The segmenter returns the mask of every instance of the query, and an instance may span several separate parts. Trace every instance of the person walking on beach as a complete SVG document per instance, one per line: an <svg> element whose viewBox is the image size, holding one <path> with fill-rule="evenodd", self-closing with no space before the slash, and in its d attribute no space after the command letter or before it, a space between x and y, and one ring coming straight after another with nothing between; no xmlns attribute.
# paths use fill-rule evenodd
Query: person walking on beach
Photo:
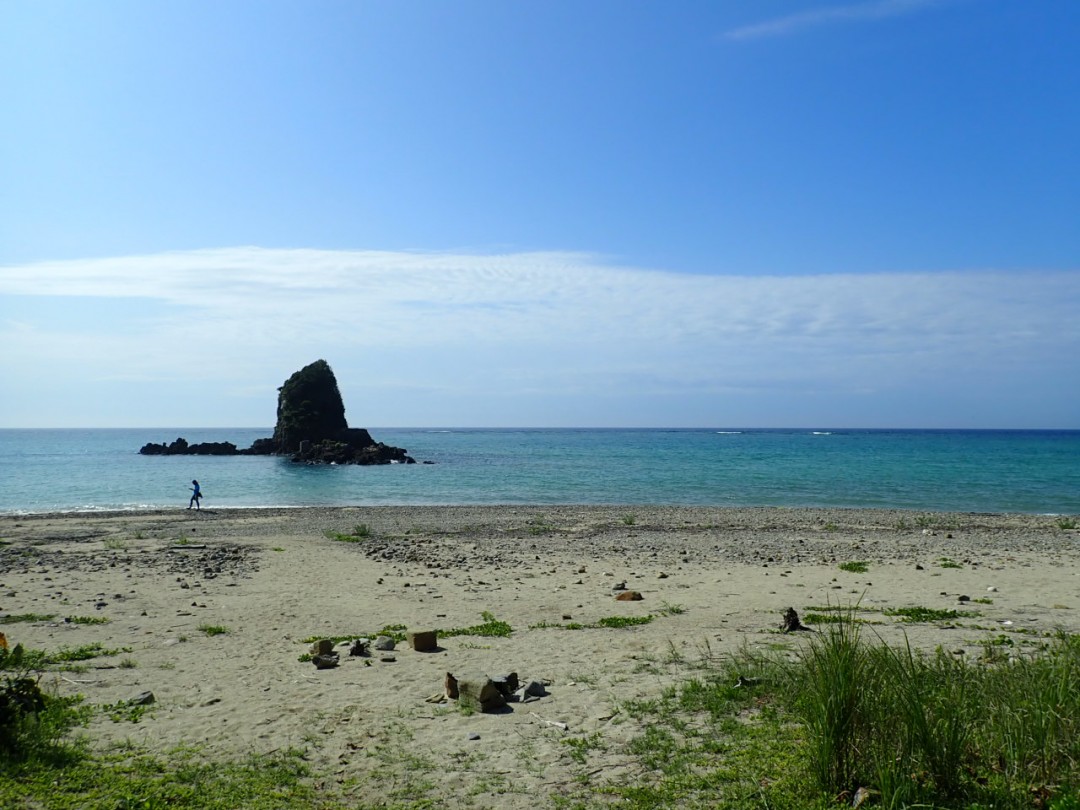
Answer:
<svg viewBox="0 0 1080 810"><path fill-rule="evenodd" d="M198 512L200 509L200 500L202 496L199 483L197 480L192 480L192 494L188 508L189 510L193 504Z"/></svg>

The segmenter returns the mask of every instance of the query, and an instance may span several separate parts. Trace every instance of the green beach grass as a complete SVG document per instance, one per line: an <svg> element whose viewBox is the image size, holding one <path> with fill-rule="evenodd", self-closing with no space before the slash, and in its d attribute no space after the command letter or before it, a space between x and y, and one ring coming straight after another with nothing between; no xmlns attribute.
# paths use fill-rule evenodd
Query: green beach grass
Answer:
<svg viewBox="0 0 1080 810"><path fill-rule="evenodd" d="M578 774L577 781L536 800L536 806L580 810L616 806L632 810L667 807L796 810L823 810L864 800L863 807L973 810L1080 809L1080 636L1061 634L1026 652L988 638L984 655L973 661L941 649L925 653L905 645L892 647L871 635L850 609L795 646L762 654L745 649L725 657L708 656L690 677L651 699L632 700L617 708L638 730L622 743L596 732L563 738L564 755ZM91 707L80 697L58 698L39 686L40 675L57 656L18 647L0 650L0 806L16 808L280 808L433 807L453 799L412 792L384 805L359 805L336 791L331 775L314 771L299 748L230 760L208 758L196 747L152 753L130 744L97 750L71 733L100 710L117 722L139 722L125 706ZM593 758L616 755L625 765L618 780L601 779ZM485 612L484 624L462 629L467 634L502 635L505 625Z"/></svg>

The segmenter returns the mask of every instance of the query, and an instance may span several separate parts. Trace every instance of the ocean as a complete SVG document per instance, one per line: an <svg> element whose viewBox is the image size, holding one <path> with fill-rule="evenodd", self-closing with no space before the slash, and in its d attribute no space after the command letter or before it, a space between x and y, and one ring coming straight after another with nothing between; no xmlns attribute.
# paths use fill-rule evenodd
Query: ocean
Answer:
<svg viewBox="0 0 1080 810"><path fill-rule="evenodd" d="M199 479L204 495L203 508L326 505L441 505L645 504L672 505L895 508L908 510L1080 514L1080 431L876 430L812 429L370 429L375 440L406 448L415 459L434 463L369 467L300 465L280 457L141 457L137 450L147 442L170 442L180 436L191 442L230 441L242 448L273 433L272 428L158 429L0 429L0 514L108 510L187 506L191 479Z"/></svg>

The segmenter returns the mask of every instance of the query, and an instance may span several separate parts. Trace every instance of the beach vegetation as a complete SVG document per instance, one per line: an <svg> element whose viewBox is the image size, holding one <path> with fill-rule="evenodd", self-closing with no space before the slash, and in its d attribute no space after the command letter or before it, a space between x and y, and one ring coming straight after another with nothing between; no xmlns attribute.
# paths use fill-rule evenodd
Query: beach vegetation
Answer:
<svg viewBox="0 0 1080 810"><path fill-rule="evenodd" d="M687 609L683 605L673 604L663 601L657 611L657 615L666 616L685 614Z"/></svg>
<svg viewBox="0 0 1080 810"><path fill-rule="evenodd" d="M101 625L109 623L112 620L106 617L96 616L91 617L83 616L69 616L65 618L65 622L82 625Z"/></svg>
<svg viewBox="0 0 1080 810"><path fill-rule="evenodd" d="M482 623L467 627L435 630L439 638L462 636L499 637L507 637L514 631L510 624L496 618L492 613L484 611L481 615ZM375 638L379 636L387 636L399 643L407 639L407 624L391 624L374 633L366 632L341 635L321 635L308 637L302 641L306 644L312 644L326 638L336 644L362 638ZM311 656L308 652L300 655L298 660L302 662L311 661Z"/></svg>
<svg viewBox="0 0 1080 810"><path fill-rule="evenodd" d="M362 638L375 638L379 636L386 636L392 638L396 642L403 642L406 638L407 625L401 624L388 624L376 632L363 632L341 635L323 635L313 636L303 639L303 643L311 644L324 639L329 639L335 644Z"/></svg>
<svg viewBox="0 0 1080 810"><path fill-rule="evenodd" d="M711 666L704 675L666 690L659 698L629 702L622 707L642 728L627 750L642 770L640 778L595 784L585 777L581 794L568 798L565 807L600 808L615 798L623 807L822 808L854 803L864 795L874 807L1003 808L1014 810L1036 806L1064 810L1078 805L1080 782L1080 636L1058 635L1046 650L975 662L938 650L927 653L866 638L850 611L806 641L794 656L756 653L746 647ZM588 755L588 747L578 743L575 754Z"/></svg>
<svg viewBox="0 0 1080 810"><path fill-rule="evenodd" d="M18 644L11 648L0 646L0 787L7 771L23 762L39 762L49 765L62 765L76 749L62 740L69 730L88 721L88 711L82 707L80 697L61 698L40 686L40 677L47 664L47 656L41 651L29 650ZM0 806L16 806L7 804L0 800Z"/></svg>
<svg viewBox="0 0 1080 810"><path fill-rule="evenodd" d="M623 516L622 521L624 525L631 526L636 523L636 518L634 514L627 514Z"/></svg>
<svg viewBox="0 0 1080 810"><path fill-rule="evenodd" d="M230 630L226 626L220 625L213 625L204 623L199 625L197 629L209 637L221 635L229 634Z"/></svg>
<svg viewBox="0 0 1080 810"><path fill-rule="evenodd" d="M62 648L55 652L45 654L44 662L45 666L59 665L63 669L63 665L81 661L91 660L98 657L107 657L129 652L131 648L107 648L99 642L92 642L78 647L70 648Z"/></svg>
<svg viewBox="0 0 1080 810"><path fill-rule="evenodd" d="M963 565L947 557L941 557L938 561L939 566L942 568L953 569L959 569L963 568Z"/></svg>
<svg viewBox="0 0 1080 810"><path fill-rule="evenodd" d="M128 722L134 724L138 724L151 706L126 700L111 704L104 704L98 707L101 713L109 717L111 721L115 723Z"/></svg>
<svg viewBox="0 0 1080 810"><path fill-rule="evenodd" d="M373 537L373 532L368 524L361 523L354 526L350 533L346 533L336 532L332 530L326 530L323 535L334 541L355 543Z"/></svg>
<svg viewBox="0 0 1080 810"><path fill-rule="evenodd" d="M197 810L216 810L241 807L252 810L323 808L336 806L308 780L309 770L302 751L292 750L266 755L254 755L236 762L205 758L197 748L178 748L157 756L132 745L117 745L102 753L92 754L87 747L70 744L50 757L30 758L0 765L0 807L78 808L88 810L181 807Z"/></svg>
<svg viewBox="0 0 1080 810"><path fill-rule="evenodd" d="M652 622L654 617L651 615L643 616L618 616L604 617L598 620L597 625L601 627L614 628L620 628L644 625Z"/></svg>
<svg viewBox="0 0 1080 810"><path fill-rule="evenodd" d="M24 614L16 614L4 616L0 616L0 624L28 623L37 622L46 622L55 619L55 614L46 614L26 613Z"/></svg>
<svg viewBox="0 0 1080 810"><path fill-rule="evenodd" d="M882 611L884 616L897 617L903 622L918 623L928 623L952 621L963 618L974 618L979 616L979 612L971 611L963 611L952 609L937 609L918 606L907 607L887 608Z"/></svg>
<svg viewBox="0 0 1080 810"><path fill-rule="evenodd" d="M103 543L105 549L110 550L124 550L127 546L126 541L122 538L106 538Z"/></svg>
<svg viewBox="0 0 1080 810"><path fill-rule="evenodd" d="M847 561L839 564L838 568L843 571L851 573L866 573L869 567L869 563L864 561Z"/></svg>
<svg viewBox="0 0 1080 810"><path fill-rule="evenodd" d="M801 621L807 625L839 624L849 620L856 623L865 624L869 624L876 623L870 620L857 617L853 617L849 618L841 614L833 612L829 613L823 613L807 612L801 617Z"/></svg>
<svg viewBox="0 0 1080 810"><path fill-rule="evenodd" d="M532 536L547 534L554 532L556 527L551 523L542 515L538 515L526 523L526 531Z"/></svg>
<svg viewBox="0 0 1080 810"><path fill-rule="evenodd" d="M1076 530L1080 525L1075 518L1069 517L1065 517L1057 519L1057 525L1060 530Z"/></svg>
<svg viewBox="0 0 1080 810"><path fill-rule="evenodd" d="M616 616L604 617L593 623L586 624L578 622L552 623L546 621L530 625L529 629L552 629L577 630L606 628L613 629L623 628L643 625L651 623L655 617L650 614L642 616Z"/></svg>
<svg viewBox="0 0 1080 810"><path fill-rule="evenodd" d="M480 615L484 619L483 623L464 628L456 628L438 631L439 637L449 637L466 635L488 637L509 637L513 631L511 626L507 623L498 619L490 612L485 611Z"/></svg>
<svg viewBox="0 0 1080 810"><path fill-rule="evenodd" d="M581 765L586 764L589 753L595 750L602 751L608 749L602 732L594 732L588 736L572 737L565 738L560 741L568 750L569 755L572 760Z"/></svg>

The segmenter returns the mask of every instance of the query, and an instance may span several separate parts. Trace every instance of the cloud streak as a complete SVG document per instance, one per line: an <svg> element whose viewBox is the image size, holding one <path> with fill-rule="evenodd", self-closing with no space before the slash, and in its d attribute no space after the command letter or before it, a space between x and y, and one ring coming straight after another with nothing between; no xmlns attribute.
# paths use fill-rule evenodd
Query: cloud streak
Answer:
<svg viewBox="0 0 1080 810"><path fill-rule="evenodd" d="M265 412L285 375L320 356L332 362L344 389L361 389L369 424L556 424L603 424L604 413L616 424L675 424L663 411L676 401L703 418L717 402L742 402L744 408L727 420L719 411L712 424L753 423L755 408L787 399L796 425L800 397L825 393L835 403L919 387L933 390L976 378L1005 394L1019 372L1052 385L1061 365L1080 352L1080 273L1069 271L1023 273L975 272L761 277L688 275L616 266L586 254L549 252L498 255L235 248L0 267L0 338L7 347L0 370L16 394L0 400L0 426L26 425L46 411L37 398L41 379L71 383L71 425L87 405L75 392L90 385L104 391L101 409L122 424L162 424L204 407L210 424L266 424ZM124 400L108 402L110 386L122 384ZM62 303L65 318L50 315ZM1059 386L1051 398L1070 395Z"/></svg>
<svg viewBox="0 0 1080 810"><path fill-rule="evenodd" d="M789 15L729 30L723 35L728 40L750 40L791 35L806 29L832 24L880 20L918 12L930 7L941 5L946 0L878 0L851 5L833 6Z"/></svg>

